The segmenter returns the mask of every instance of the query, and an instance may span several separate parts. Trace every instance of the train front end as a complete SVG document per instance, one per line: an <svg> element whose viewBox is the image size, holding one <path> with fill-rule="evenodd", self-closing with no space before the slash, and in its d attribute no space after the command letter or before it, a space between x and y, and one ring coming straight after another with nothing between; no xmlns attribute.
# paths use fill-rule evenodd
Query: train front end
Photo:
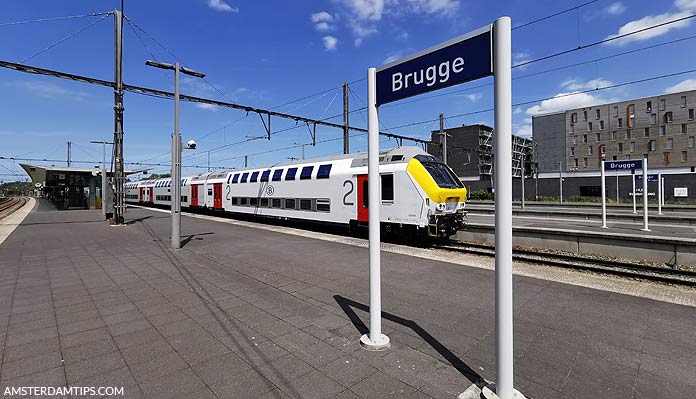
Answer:
<svg viewBox="0 0 696 399"><path fill-rule="evenodd" d="M466 217L465 204L467 196L467 190L451 168L438 159L428 154L420 154L413 157L408 163L407 171L424 194L424 206L427 212L427 232L429 237L447 238L466 227Z"/></svg>

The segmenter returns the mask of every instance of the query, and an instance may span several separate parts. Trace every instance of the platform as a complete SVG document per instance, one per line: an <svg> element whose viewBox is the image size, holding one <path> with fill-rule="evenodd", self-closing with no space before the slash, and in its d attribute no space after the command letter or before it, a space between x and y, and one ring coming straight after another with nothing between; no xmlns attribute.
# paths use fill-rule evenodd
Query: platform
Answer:
<svg viewBox="0 0 696 399"><path fill-rule="evenodd" d="M307 237L300 233L187 217L182 218L183 249L174 253L168 249L169 215L151 210L128 209L126 227L111 227L101 221L99 210L53 211L42 201L0 246L0 335L3 339L0 387L21 385L124 386L127 398L228 398L233 397L294 398L454 398L473 384L494 379L494 276L477 257L457 264L387 252L382 254L384 331L391 339L392 348L383 352L367 352L358 345L368 319L368 253L365 246ZM692 398L696 389L695 290L657 287L660 292L672 290L676 302L692 304L687 306L574 285L515 275L515 387L530 398ZM637 296L653 283L629 282ZM622 282L604 276L612 287Z"/></svg>

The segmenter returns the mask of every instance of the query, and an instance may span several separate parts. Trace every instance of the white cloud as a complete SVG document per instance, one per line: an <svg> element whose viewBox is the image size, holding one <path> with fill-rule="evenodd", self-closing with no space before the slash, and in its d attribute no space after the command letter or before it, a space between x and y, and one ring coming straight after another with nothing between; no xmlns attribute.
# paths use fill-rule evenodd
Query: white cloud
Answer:
<svg viewBox="0 0 696 399"><path fill-rule="evenodd" d="M71 90L65 88L57 84L53 83L38 81L18 81L10 83L11 86L18 87L40 97L48 99L59 99L63 100L70 99L80 101L85 99L89 96L86 92Z"/></svg>
<svg viewBox="0 0 696 399"><path fill-rule="evenodd" d="M326 22L320 22L315 25L316 30L320 32L325 32L331 30L331 26Z"/></svg>
<svg viewBox="0 0 696 399"><path fill-rule="evenodd" d="M208 2L208 6L213 9L217 11L224 12L232 12L236 13L239 12L239 8L234 8L232 7L224 1L222 0L209 0Z"/></svg>
<svg viewBox="0 0 696 399"><path fill-rule="evenodd" d="M482 93L472 93L474 94L470 94L464 95L468 100L472 102L476 102L482 98L483 97Z"/></svg>
<svg viewBox="0 0 696 399"><path fill-rule="evenodd" d="M523 122L527 124L531 124L532 123L532 119L531 117L527 117L523 119Z"/></svg>
<svg viewBox="0 0 696 399"><path fill-rule="evenodd" d="M525 50L513 53L513 65L523 64L531 60L531 55L529 51ZM522 69L526 68L526 66L522 66L518 69Z"/></svg>
<svg viewBox="0 0 696 399"><path fill-rule="evenodd" d="M424 12L430 14L434 14L449 15L454 12L459 8L459 0L407 0L414 12L419 13Z"/></svg>
<svg viewBox="0 0 696 399"><path fill-rule="evenodd" d="M531 115L536 115L590 106L611 102L612 100L593 95L586 93L560 93L553 97L553 98L542 101L539 105L532 106L526 110L526 114Z"/></svg>
<svg viewBox="0 0 696 399"><path fill-rule="evenodd" d="M311 14L310 19L315 25L315 29L320 32L324 32L329 31L334 29L332 24L336 18L331 14L325 11L322 11L317 13Z"/></svg>
<svg viewBox="0 0 696 399"><path fill-rule="evenodd" d="M526 125L516 126L516 130L515 130L514 134L521 137L528 138L532 136L532 127L531 123Z"/></svg>
<svg viewBox="0 0 696 399"><path fill-rule="evenodd" d="M216 112L218 111L218 107L212 104L202 103L197 103L196 106L197 107L201 109L208 110L213 111L211 112Z"/></svg>
<svg viewBox="0 0 696 399"><path fill-rule="evenodd" d="M514 111L513 114L520 114L522 111L521 107L517 107Z"/></svg>
<svg viewBox="0 0 696 399"><path fill-rule="evenodd" d="M675 85L668 87L665 91L665 93L673 93L692 90L696 90L696 79L687 79Z"/></svg>
<svg viewBox="0 0 696 399"><path fill-rule="evenodd" d="M330 35L329 35L322 37L323 43L324 41L324 46L327 51L332 51L336 49L338 41L336 38Z"/></svg>
<svg viewBox="0 0 696 399"><path fill-rule="evenodd" d="M637 20L631 21L625 24L619 28L618 33L611 35L604 39L608 39L639 31L648 27L665 23L689 16L692 12L696 10L696 0L675 0L674 6L679 10L676 12L667 12L656 15L649 15ZM666 34L673 30L687 27L691 24L691 19L688 19L672 23L643 31L631 35L607 42L606 45L623 46L632 43L646 40Z"/></svg>
<svg viewBox="0 0 696 399"><path fill-rule="evenodd" d="M626 6L620 1L612 3L604 9L605 13L611 15L619 15L625 12L626 10Z"/></svg>
<svg viewBox="0 0 696 399"><path fill-rule="evenodd" d="M561 87L571 91L578 91L589 90L611 86L615 83L608 80L600 78L598 78L584 82L573 79L568 80L561 83Z"/></svg>

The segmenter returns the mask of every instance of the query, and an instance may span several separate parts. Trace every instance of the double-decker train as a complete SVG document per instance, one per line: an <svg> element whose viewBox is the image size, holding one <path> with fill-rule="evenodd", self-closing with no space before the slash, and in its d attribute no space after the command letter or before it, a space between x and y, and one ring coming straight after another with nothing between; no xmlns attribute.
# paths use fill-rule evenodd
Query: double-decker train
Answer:
<svg viewBox="0 0 696 399"><path fill-rule="evenodd" d="M368 184L367 153L355 153L345 155L281 163L266 167L239 169L182 177L181 206L192 210L216 211L253 216L345 225L354 230L368 224ZM380 194L381 198L380 218L383 229L388 232L418 233L433 237L448 237L464 227L466 222L465 205L467 190L449 167L436 158L417 147L400 147L379 153ZM126 183L126 203L170 207L172 179L153 179Z"/></svg>

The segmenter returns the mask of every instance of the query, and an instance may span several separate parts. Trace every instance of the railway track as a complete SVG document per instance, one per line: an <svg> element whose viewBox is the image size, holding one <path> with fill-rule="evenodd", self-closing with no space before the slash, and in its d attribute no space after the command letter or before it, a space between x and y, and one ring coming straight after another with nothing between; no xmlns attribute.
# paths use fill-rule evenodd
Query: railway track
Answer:
<svg viewBox="0 0 696 399"><path fill-rule="evenodd" d="M9 215L26 204L27 201L26 198L20 197L11 197L9 198L0 198L0 219L1 219Z"/></svg>
<svg viewBox="0 0 696 399"><path fill-rule="evenodd" d="M540 251L522 248L513 248L513 259L517 261L531 262L544 265L617 275L678 285L696 286L696 270L691 270L666 266L659 266L602 258L581 256L583 255ZM494 246L480 243L460 242L459 243L439 244L436 248L458 252L486 256L494 256Z"/></svg>

